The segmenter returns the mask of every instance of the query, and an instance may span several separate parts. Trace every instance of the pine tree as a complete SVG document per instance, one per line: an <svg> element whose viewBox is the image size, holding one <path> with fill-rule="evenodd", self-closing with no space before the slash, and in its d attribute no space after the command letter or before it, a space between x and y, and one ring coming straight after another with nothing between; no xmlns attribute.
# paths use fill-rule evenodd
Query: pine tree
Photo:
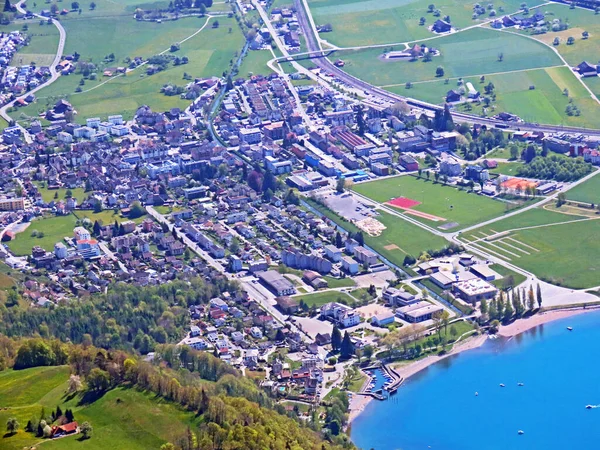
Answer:
<svg viewBox="0 0 600 450"><path fill-rule="evenodd" d="M353 345L351 341L350 336L346 330L341 345L341 358L344 359L348 359L353 356L354 350Z"/></svg>
<svg viewBox="0 0 600 450"><path fill-rule="evenodd" d="M335 237L335 243L336 247L341 248L343 245L343 240L340 232L338 231L337 230Z"/></svg>
<svg viewBox="0 0 600 450"><path fill-rule="evenodd" d="M507 322L510 321L513 315L514 311L510 301L507 301L505 305L504 313L503 316L503 320Z"/></svg>
<svg viewBox="0 0 600 450"><path fill-rule="evenodd" d="M331 339L331 343L333 351L336 352L340 350L342 343L342 338L341 333L338 327L334 325L332 332Z"/></svg>
<svg viewBox="0 0 600 450"><path fill-rule="evenodd" d="M488 310L488 307L486 299L485 298L481 300L480 306L480 310L483 315L487 314Z"/></svg>
<svg viewBox="0 0 600 450"><path fill-rule="evenodd" d="M74 415L71 409L66 409L65 413L65 417L68 423L74 422L73 421L74 419Z"/></svg>
<svg viewBox="0 0 600 450"><path fill-rule="evenodd" d="M5 12L9 12L13 10L13 8L10 2L10 0L5 0L4 11Z"/></svg>
<svg viewBox="0 0 600 450"><path fill-rule="evenodd" d="M537 287L537 299L538 307L541 308L542 306L542 294L540 285L538 282Z"/></svg>

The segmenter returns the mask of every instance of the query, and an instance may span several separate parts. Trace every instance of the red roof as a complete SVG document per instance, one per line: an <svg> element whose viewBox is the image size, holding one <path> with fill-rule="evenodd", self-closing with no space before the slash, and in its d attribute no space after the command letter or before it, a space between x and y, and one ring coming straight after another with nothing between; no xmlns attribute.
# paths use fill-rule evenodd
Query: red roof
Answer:
<svg viewBox="0 0 600 450"><path fill-rule="evenodd" d="M66 424L59 427L60 429L66 433L71 433L76 431L77 430L78 424L77 422L73 422Z"/></svg>

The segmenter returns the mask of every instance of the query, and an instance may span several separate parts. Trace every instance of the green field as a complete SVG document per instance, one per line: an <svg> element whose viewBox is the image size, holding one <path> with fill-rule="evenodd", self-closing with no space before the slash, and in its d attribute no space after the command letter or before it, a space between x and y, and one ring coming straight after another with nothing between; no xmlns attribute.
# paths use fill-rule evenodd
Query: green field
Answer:
<svg viewBox="0 0 600 450"><path fill-rule="evenodd" d="M495 280L491 283L499 288L503 288L507 277L512 276L514 281L513 287L517 287L527 279L524 275L520 274L499 264L494 264L490 266L490 268L504 277L501 279Z"/></svg>
<svg viewBox="0 0 600 450"><path fill-rule="evenodd" d="M584 217L564 214L540 208L534 208L529 210L504 219L496 222L490 225L474 229L465 233L461 234L461 239L467 241L471 241L491 235L509 230L559 223L567 222L584 219Z"/></svg>
<svg viewBox="0 0 600 450"><path fill-rule="evenodd" d="M502 111L507 111L517 115L526 121L588 127L600 127L600 106L591 98L589 93L568 67L554 67L545 69L539 69L485 76L485 80L482 84L478 76L464 78L464 82L471 82L476 89L483 93L485 85L491 82L495 85L496 101L486 110L486 115L490 116ZM392 92L436 104L444 104L447 91L458 88L458 79L451 79L447 85L444 80L419 82L413 83L411 88L407 89L404 84L397 86L392 86L385 88ZM581 112L580 116L570 116L565 112L570 98ZM470 113L480 115L484 113L484 105L474 103ZM460 105L456 107L460 111L466 111L464 105ZM568 91L568 97L563 94L565 87ZM597 89L600 95L600 82ZM529 88L535 85L535 89Z"/></svg>
<svg viewBox="0 0 600 450"><path fill-rule="evenodd" d="M245 77L251 75L268 75L272 73L272 70L267 66L267 62L273 59L273 54L268 50L259 50L255 51L249 50L240 67L238 74L241 77Z"/></svg>
<svg viewBox="0 0 600 450"><path fill-rule="evenodd" d="M175 107L184 108L191 102L176 96L166 96L160 92L160 88L167 83L184 86L188 83L183 77L184 72L193 77L221 76L243 44L243 37L237 24L233 18L219 17L219 28L213 29L210 22L201 32L195 35L210 19L194 17L160 23L134 21L132 15L133 1L119 4L105 0L99 0L96 11L85 11L81 16L75 15L61 20L67 34L65 54L79 52L82 61L93 61L97 66L97 77L96 81L86 80L81 93L74 93L82 77L76 73L60 77L54 84L38 92L38 102L18 110L12 116L24 122L40 113L59 98L67 98L78 112L77 121L83 123L87 117L97 116L104 117L111 114L123 114L126 119L131 118L139 106L146 104L154 109L162 111ZM139 56L146 58L168 50L171 44L185 41L176 55L189 57L189 64L177 66L170 65L168 69L150 76L145 75L145 65L123 76L108 78L101 75L106 67L127 66L123 59ZM115 62L104 62L104 57L112 52L115 56Z"/></svg>
<svg viewBox="0 0 600 450"><path fill-rule="evenodd" d="M69 189L65 188L53 189L51 190L46 187L42 187L41 183L36 183L36 184L44 202L49 203L54 200L56 201L60 200L64 200L66 197L66 193ZM86 196L85 192L83 188L75 188L71 190L71 195L78 200L78 203L80 203L84 200Z"/></svg>
<svg viewBox="0 0 600 450"><path fill-rule="evenodd" d="M429 62L425 62L421 59L413 62L404 60L381 60L380 56L384 49L378 48L365 50L340 52L336 54L346 62L345 71L373 84L382 86L429 80L436 80L436 67L443 66L445 73L443 78L462 77L536 68L541 68L562 65L560 58L549 48L540 42L522 36L500 32L490 29L477 28L430 40L427 43L441 52L440 56L436 56ZM498 61L498 53L504 53L503 62ZM394 47L398 50L404 47Z"/></svg>
<svg viewBox="0 0 600 450"><path fill-rule="evenodd" d="M531 36L549 45L553 45L554 38L558 37L560 41L560 45L554 46L571 66L575 66L585 60L593 64L598 63L598 46L600 42L600 21L598 17L593 11L581 8L570 9L568 5L560 4L549 4L540 9L550 21L556 18L569 21L569 29L563 31L557 32L550 31L544 34ZM569 36L575 38L575 43L572 45L565 44ZM582 39L582 31L586 31L590 34L588 39ZM524 34L530 31L523 31Z"/></svg>
<svg viewBox="0 0 600 450"><path fill-rule="evenodd" d="M73 230L76 225L76 219L74 215L63 216L39 219L32 221L28 228L23 232L16 235L15 239L8 242L7 244L12 252L18 256L29 255L33 246L39 246L43 248L47 251L53 251L55 243L62 242L64 237L73 236ZM40 238L31 236L33 230L44 232L44 236Z"/></svg>
<svg viewBox="0 0 600 450"><path fill-rule="evenodd" d="M91 210L76 210L75 215L80 219L89 218L92 222L99 221L103 225L114 224L115 221L119 223L131 220L130 218L124 217L119 213L115 213L114 210L104 210L98 213L95 213ZM144 220L147 216L145 215L140 217L133 220L134 222L139 223Z"/></svg>
<svg viewBox="0 0 600 450"><path fill-rule="evenodd" d="M355 283L353 279L348 277L344 278L336 278L328 276L324 276L323 279L325 279L328 283L328 287L331 288L355 287Z"/></svg>
<svg viewBox="0 0 600 450"><path fill-rule="evenodd" d="M436 36L427 29L437 18L427 12L428 6L432 2L421 0L383 0L379 1L371 0L362 1L350 0L310 0L309 5L316 24L330 23L333 27L333 31L329 33L321 33L319 37L335 45L345 47L410 41ZM462 28L480 23L489 18L487 14L481 15L477 20L472 19L472 12L473 3L459 0L442 0L435 3L435 7L441 11L441 16L450 15L453 27ZM505 13L516 12L520 7L519 0L504 0L493 3L498 12L503 7ZM426 17L426 23L423 27L419 25L420 17ZM542 2L528 2L530 7Z"/></svg>
<svg viewBox="0 0 600 450"><path fill-rule="evenodd" d="M416 259L423 251L443 249L448 243L441 237L433 234L416 225L385 212L381 212L377 218L386 228L380 236L370 236L365 234L365 243L392 263L398 266L402 266L406 255L413 255ZM340 216L328 209L311 201L312 206L348 231L355 232L360 230L355 225L344 220Z"/></svg>
<svg viewBox="0 0 600 450"><path fill-rule="evenodd" d="M596 175L590 179L585 182L578 185L566 192L567 199L577 201L589 203L600 204L600 176Z"/></svg>
<svg viewBox="0 0 600 450"><path fill-rule="evenodd" d="M29 45L23 47L16 53L10 63L17 66L24 65L34 62L38 66L46 65L49 66L53 61L58 47L59 35L58 31L54 25L41 25L36 21L27 22L28 31L21 29L23 22L0 26L0 31L4 32L17 31L21 31L27 34L30 38Z"/></svg>
<svg viewBox="0 0 600 450"><path fill-rule="evenodd" d="M454 187L440 184L410 176L402 176L353 185L353 190L380 203L384 203L394 198L402 196L422 203L411 209L447 219L442 222L436 222L411 215L409 216L428 225L438 227L446 223L454 222L459 225L452 230L461 228L500 216L506 211L507 204L476 194L458 190Z"/></svg>
<svg viewBox="0 0 600 450"><path fill-rule="evenodd" d="M174 441L185 433L188 426L195 426L197 419L195 415L157 397L134 389L119 388L109 391L99 399L91 403L81 403L78 396L69 400L64 396L70 369L64 365L60 367L43 367L16 371L8 370L0 373L0 404L4 409L0 410L0 420L4 425L9 417L16 417L21 426L16 435L0 437L0 448L8 450L17 450L43 442L42 448L64 450L85 448L90 449L140 450L157 449L167 441ZM69 407L74 411L75 420L79 422L89 421L93 428L93 436L90 440L80 441L76 436L50 441L44 441L23 430L26 423L33 415L39 417L41 409L45 406L47 414L58 405L64 410Z"/></svg>
<svg viewBox="0 0 600 450"><path fill-rule="evenodd" d="M520 162L499 162L497 167L489 171L490 173L497 174L516 176L518 169L524 165Z"/></svg>
<svg viewBox="0 0 600 450"><path fill-rule="evenodd" d="M318 308L322 306L327 303L334 302L342 302L350 305L354 303L354 299L347 294L342 292L336 291L323 291L325 292L320 292L303 295L294 297L298 302L303 301L310 307L314 306Z"/></svg>
<svg viewBox="0 0 600 450"><path fill-rule="evenodd" d="M480 245L487 250L518 266L535 274L541 279L551 283L577 289L597 286L599 282L600 261L597 257L600 247L600 243L595 237L600 231L600 222L595 219L545 227L541 233L539 229L527 229L511 232L509 236L492 242L486 242L480 241Z"/></svg>

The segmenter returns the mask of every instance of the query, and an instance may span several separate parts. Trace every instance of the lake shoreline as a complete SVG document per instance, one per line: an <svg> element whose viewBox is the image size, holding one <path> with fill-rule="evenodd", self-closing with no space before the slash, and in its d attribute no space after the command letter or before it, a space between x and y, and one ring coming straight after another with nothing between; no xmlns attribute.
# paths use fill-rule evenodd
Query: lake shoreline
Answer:
<svg viewBox="0 0 600 450"><path fill-rule="evenodd" d="M506 326L501 326L497 334L505 338L511 338L517 335L547 323L593 311L600 310L596 308L577 308L575 309L570 309L549 311L536 314L527 318L517 320ZM481 347L487 339L489 335L485 334L470 337L465 340L458 343L447 353L441 356L435 355L430 355L422 359L394 368L399 375L405 380L434 364L450 356L459 354L466 351ZM354 394L349 406L349 425L361 414L373 398L369 396Z"/></svg>

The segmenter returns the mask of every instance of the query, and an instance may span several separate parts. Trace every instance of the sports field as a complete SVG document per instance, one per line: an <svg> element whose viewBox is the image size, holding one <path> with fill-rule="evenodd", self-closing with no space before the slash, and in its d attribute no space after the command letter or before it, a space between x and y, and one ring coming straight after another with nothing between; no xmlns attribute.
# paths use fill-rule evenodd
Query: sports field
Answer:
<svg viewBox="0 0 600 450"><path fill-rule="evenodd" d="M345 47L410 41L430 37L435 35L427 29L438 18L428 11L428 5L433 2L421 0L368 0L364 1L350 0L309 0L309 7L317 24L331 23L334 31L327 33L321 33L320 37L335 45ZM473 3L459 0L442 0L435 3L435 8L440 10L441 17L449 15L454 27L463 28L477 24L489 19L488 14L481 15L476 21L472 19ZM497 12L502 9L507 13L517 12L521 2L517 0L504 0L493 2ZM426 17L426 25L419 25L420 17ZM536 1L527 3L531 6L542 2Z"/></svg>
<svg viewBox="0 0 600 450"><path fill-rule="evenodd" d="M106 0L98 0L96 11L85 11L80 15L67 16L61 21L67 33L65 54L79 53L82 60L94 62L97 66L97 80L85 80L81 93L75 92L82 77L77 73L61 77L54 83L37 94L37 102L14 113L13 118L24 122L29 117L36 116L59 98L67 98L79 113L75 120L83 124L86 117L123 114L126 119L131 118L139 106L146 104L154 109L162 111L175 107L185 108L190 102L182 99L178 96L166 96L159 91L167 83L184 86L188 83L183 77L184 72L194 77L220 76L229 66L229 62L242 47L244 39L234 18L218 17L219 28L214 29L211 22L199 33L190 38L206 24L207 18L192 17L160 23L135 21L132 17L134 7L132 2L117 3ZM126 66L124 59L139 56L147 58L167 50L171 44L186 40L175 55L189 57L189 64L177 66L170 65L168 69L151 76L145 75L145 65L124 76L109 78L101 75L106 67ZM104 58L112 52L115 56L115 62L104 62Z"/></svg>
<svg viewBox="0 0 600 450"><path fill-rule="evenodd" d="M72 215L58 217L46 218L34 220L25 231L16 235L15 239L6 243L12 252L18 256L23 256L31 254L32 247L37 245L43 248L47 251L53 251L55 243L63 241L64 237L73 235L73 230L76 225L76 218ZM34 237L30 235L35 230L43 233L43 237Z"/></svg>
<svg viewBox="0 0 600 450"><path fill-rule="evenodd" d="M594 127L600 126L600 105L591 98L589 93L568 67L554 67L544 69L537 69L493 75L486 75L483 84L478 76L464 78L464 82L471 82L475 88L483 94L485 85L491 82L495 87L496 100L493 111L488 107L488 116L498 111L509 111L527 121L554 124L564 124L573 126ZM447 85L444 80L413 82L411 89L406 89L405 84L385 87L389 91L437 104L444 104L447 90L459 88L457 79L451 79ZM580 116L570 116L565 112L571 98L581 112ZM482 114L483 104L474 103L471 114ZM600 77L598 81L596 90L600 95ZM457 106L458 110L465 111L465 106ZM563 95L565 87L568 91L568 96ZM597 81L590 78L589 83Z"/></svg>
<svg viewBox="0 0 600 450"><path fill-rule="evenodd" d="M405 197L421 203L412 207L413 211L418 211L445 219L443 222L438 222L414 215L412 217L428 225L438 227L444 224L451 223L457 224L452 230L458 229L500 216L507 210L507 204L490 198L459 190L451 186L447 186L411 176L401 176L365 183L355 184L353 190L380 203L386 203L397 197Z"/></svg>
<svg viewBox="0 0 600 450"><path fill-rule="evenodd" d="M577 201L589 203L600 204L600 175L596 175L590 179L585 182L578 185L566 192L567 199Z"/></svg>
<svg viewBox="0 0 600 450"><path fill-rule="evenodd" d="M377 218L386 228L381 235L374 237L365 234L365 243L392 263L398 266L402 266L405 256L410 255L417 257L424 251L443 249L448 243L441 237L433 234L425 230L418 226L401 219L391 214L382 212ZM346 221L332 211L311 201L311 205L342 227L347 231L355 232L359 230L356 226Z"/></svg>
<svg viewBox="0 0 600 450"><path fill-rule="evenodd" d="M479 241L478 246L495 255L535 274L542 279L551 283L577 289L590 288L600 284L600 261L597 257L600 247L600 242L596 237L600 231L600 223L598 219L590 219L564 224L560 224L544 227L543 232L536 228L517 230L488 241ZM578 240L572 237L579 236Z"/></svg>
<svg viewBox="0 0 600 450"><path fill-rule="evenodd" d="M577 216L550 211L542 208L534 208L496 222L490 225L478 228L461 234L459 239L469 242L477 240L509 230L531 227L537 227L551 224L569 222L586 218L582 216Z"/></svg>

